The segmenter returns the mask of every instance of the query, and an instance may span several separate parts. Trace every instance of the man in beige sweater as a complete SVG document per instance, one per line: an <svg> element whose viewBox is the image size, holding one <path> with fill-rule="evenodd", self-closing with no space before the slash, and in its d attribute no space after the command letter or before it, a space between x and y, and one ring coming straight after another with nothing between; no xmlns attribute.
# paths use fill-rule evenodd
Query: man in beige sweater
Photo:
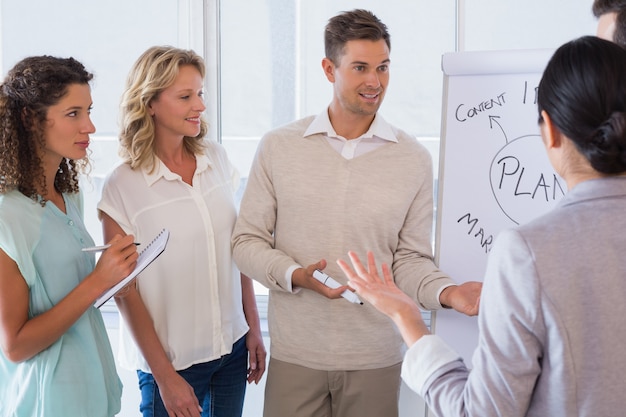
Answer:
<svg viewBox="0 0 626 417"><path fill-rule="evenodd" d="M331 18L325 29L326 56L322 61L323 72L333 85L334 95L328 109L317 116L310 116L268 133L262 139L253 164L233 236L234 259L241 271L269 288L269 322L271 355L266 384L264 417L300 417L323 416L350 417L397 417L401 362L404 351L401 337L391 322L367 303L360 305L341 297L347 281L334 261L352 250L365 257L366 250L373 251L377 259L392 266L396 284L427 310L449 307L470 315L477 314L481 283L473 282L457 285L433 264L431 243L433 178L430 154L414 137L388 124L378 113L389 80L390 40L386 26L368 10L353 10ZM338 288L329 288L312 277L317 268L343 284Z"/></svg>

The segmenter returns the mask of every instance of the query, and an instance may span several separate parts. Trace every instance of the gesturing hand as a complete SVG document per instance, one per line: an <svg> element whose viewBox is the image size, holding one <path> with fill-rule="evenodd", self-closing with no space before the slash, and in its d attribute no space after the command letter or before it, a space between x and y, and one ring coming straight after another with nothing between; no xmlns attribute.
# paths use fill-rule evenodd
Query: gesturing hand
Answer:
<svg viewBox="0 0 626 417"><path fill-rule="evenodd" d="M415 304L410 297L399 289L394 282L391 272L386 264L382 264L383 279L381 279L377 271L376 263L372 253L368 251L368 266L367 271L358 257L355 252L349 252L349 256L353 265L354 271L344 260L338 260L337 263L349 279L349 286L355 289L357 293L374 306L378 310L391 318L398 313L398 311L407 305Z"/></svg>
<svg viewBox="0 0 626 417"><path fill-rule="evenodd" d="M367 271L354 251L349 254L354 270L343 260L338 260L337 263L349 279L349 286L355 289L359 296L369 302L378 310L392 319L400 331L406 344L410 346L422 336L429 333L428 329L422 319L421 313L416 303L396 286L389 268L386 264L382 264L383 280L379 277L374 256L371 252L368 252L368 266Z"/></svg>

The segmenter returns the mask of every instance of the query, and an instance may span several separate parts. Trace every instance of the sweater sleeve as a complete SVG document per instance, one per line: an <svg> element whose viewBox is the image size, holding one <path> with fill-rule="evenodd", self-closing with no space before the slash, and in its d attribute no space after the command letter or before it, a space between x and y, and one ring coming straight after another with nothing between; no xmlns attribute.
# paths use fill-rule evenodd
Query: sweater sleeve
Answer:
<svg viewBox="0 0 626 417"><path fill-rule="evenodd" d="M419 144L412 154L411 162L416 168L408 171L413 176L403 179L415 189L415 194L398 235L397 247L393 255L393 272L396 283L403 291L414 298L422 309L433 310L442 308L438 297L442 288L455 284L451 278L434 265L432 251L433 195L433 184L432 163L429 152Z"/></svg>
<svg viewBox="0 0 626 417"><path fill-rule="evenodd" d="M260 142L250 173L241 204L238 219L235 226L232 239L233 255L235 262L242 273L258 281L269 289L292 292L291 282L287 280L286 271L296 263L290 256L275 248L274 235L277 213L277 199L272 177L271 164L271 158L272 154L270 137L266 135Z"/></svg>

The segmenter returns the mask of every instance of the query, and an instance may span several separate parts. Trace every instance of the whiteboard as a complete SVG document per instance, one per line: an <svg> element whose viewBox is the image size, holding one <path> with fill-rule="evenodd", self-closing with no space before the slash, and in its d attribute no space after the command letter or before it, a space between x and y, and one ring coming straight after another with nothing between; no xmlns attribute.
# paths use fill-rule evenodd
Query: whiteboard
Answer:
<svg viewBox="0 0 626 417"><path fill-rule="evenodd" d="M537 88L544 68L554 50L518 50L514 51L463 52L444 54L442 60L444 82L437 204L435 247L436 263L457 282L472 280L482 281L488 255L500 230L522 224L553 208L566 192L566 184L554 171L549 162L540 137L536 99ZM441 310L433 314L433 331L442 337L461 354L467 365L471 367L471 356L477 345L477 317L468 317L450 310Z"/></svg>

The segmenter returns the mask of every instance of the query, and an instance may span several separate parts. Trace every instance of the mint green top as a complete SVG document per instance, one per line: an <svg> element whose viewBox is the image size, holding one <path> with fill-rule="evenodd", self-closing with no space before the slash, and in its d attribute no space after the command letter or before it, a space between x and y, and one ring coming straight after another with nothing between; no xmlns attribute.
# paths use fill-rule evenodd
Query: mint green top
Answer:
<svg viewBox="0 0 626 417"><path fill-rule="evenodd" d="M71 328L52 345L29 360L19 363L10 362L0 350L0 415L4 417L47 417L51 416L78 417L111 417L120 411L122 384L117 375L113 356L101 313L92 306ZM15 190L0 196L0 248L17 263L30 292L29 317L34 317L48 310L62 299L92 271L95 265L95 254L80 251L82 247L94 245L93 239L89 235L83 223L82 201L79 195L64 194L67 211L67 215L50 202L43 207Z"/></svg>

